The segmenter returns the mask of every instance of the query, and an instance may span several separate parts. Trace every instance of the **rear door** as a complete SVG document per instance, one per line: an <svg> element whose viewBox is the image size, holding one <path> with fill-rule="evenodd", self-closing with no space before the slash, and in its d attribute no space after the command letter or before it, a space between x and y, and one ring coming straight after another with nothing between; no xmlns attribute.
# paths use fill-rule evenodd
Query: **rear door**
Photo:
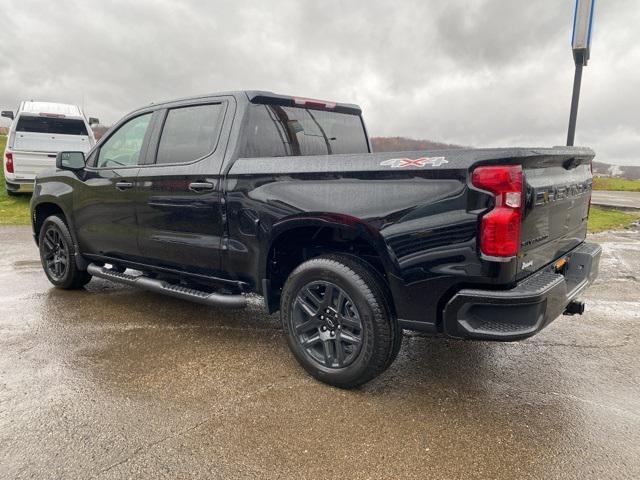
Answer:
<svg viewBox="0 0 640 480"><path fill-rule="evenodd" d="M580 159L558 156L554 157L536 159L524 164L525 193L526 197L524 215L521 228L521 244L518 265L518 278L522 278L558 258L584 241L586 236L587 224L592 185L591 158Z"/></svg>
<svg viewBox="0 0 640 480"><path fill-rule="evenodd" d="M134 260L139 257L137 238L136 200L139 194L135 187L139 164L146 156L154 118L154 112L144 112L126 121L108 136L90 156L84 174L83 182L74 189L74 218L76 230L81 249L85 253L129 260Z"/></svg>
<svg viewBox="0 0 640 480"><path fill-rule="evenodd" d="M55 167L55 161L56 153L60 151L77 151L88 152L92 145L86 123L81 119L71 119L52 114L46 115L37 115L21 114L17 120L12 144L15 179L34 179L37 174L46 169Z"/></svg>
<svg viewBox="0 0 640 480"><path fill-rule="evenodd" d="M146 263L207 275L214 275L219 272L224 224L223 220L222 185L220 173L226 144L220 140L228 138L235 103L231 97L222 97L204 102L181 103L163 110L153 134L153 138L145 163L140 169L137 179L137 187L140 193L137 205L139 231L138 244Z"/></svg>

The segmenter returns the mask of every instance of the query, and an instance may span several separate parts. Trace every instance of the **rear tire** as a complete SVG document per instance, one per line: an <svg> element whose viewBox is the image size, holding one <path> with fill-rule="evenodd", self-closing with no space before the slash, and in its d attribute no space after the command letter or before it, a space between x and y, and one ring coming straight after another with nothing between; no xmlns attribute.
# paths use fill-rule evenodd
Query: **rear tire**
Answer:
<svg viewBox="0 0 640 480"><path fill-rule="evenodd" d="M91 280L91 275L85 270L78 269L75 260L76 248L68 228L63 219L56 215L45 218L39 233L39 243L40 256L44 271L50 282L55 286L62 289L80 289Z"/></svg>
<svg viewBox="0 0 640 480"><path fill-rule="evenodd" d="M402 332L390 307L390 299L379 276L372 267L358 259L345 255L332 254L308 260L294 270L285 283L281 298L281 318L290 349L303 368L318 380L342 388L354 388L371 380L381 373L392 363L400 348L402 337Z"/></svg>

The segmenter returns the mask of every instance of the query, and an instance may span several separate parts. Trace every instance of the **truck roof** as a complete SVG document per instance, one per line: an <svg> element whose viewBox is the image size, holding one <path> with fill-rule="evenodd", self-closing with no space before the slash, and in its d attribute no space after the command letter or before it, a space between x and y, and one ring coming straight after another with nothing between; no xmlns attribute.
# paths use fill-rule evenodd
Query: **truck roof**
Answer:
<svg viewBox="0 0 640 480"><path fill-rule="evenodd" d="M20 113L35 114L47 113L51 114L62 115L66 117L70 117L83 118L83 114L80 108L76 105L69 104L48 102L32 101L23 101L20 107Z"/></svg>
<svg viewBox="0 0 640 480"><path fill-rule="evenodd" d="M238 97L245 96L251 103L273 103L283 105L307 105L313 108L318 108L332 110L339 112L361 114L361 108L355 104L313 99L299 96L277 94L271 91L249 90L240 90L238 91L231 91L217 92L174 99L158 102L152 102L152 106L159 106L190 100L194 100L205 99L209 97L226 96L231 96ZM149 107L149 105L135 109L132 113Z"/></svg>

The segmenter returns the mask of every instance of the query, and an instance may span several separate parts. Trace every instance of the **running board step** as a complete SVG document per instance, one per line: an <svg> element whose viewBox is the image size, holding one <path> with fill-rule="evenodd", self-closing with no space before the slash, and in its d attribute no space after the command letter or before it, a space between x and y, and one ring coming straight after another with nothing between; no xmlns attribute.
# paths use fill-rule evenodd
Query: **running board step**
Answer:
<svg viewBox="0 0 640 480"><path fill-rule="evenodd" d="M148 290L186 300L213 306L229 308L243 308L246 304L246 299L244 295L240 294L230 294L210 293L150 278L142 274L138 275L117 272L108 268L102 267L92 263L87 266L87 272L93 276L109 280L115 282L144 288Z"/></svg>

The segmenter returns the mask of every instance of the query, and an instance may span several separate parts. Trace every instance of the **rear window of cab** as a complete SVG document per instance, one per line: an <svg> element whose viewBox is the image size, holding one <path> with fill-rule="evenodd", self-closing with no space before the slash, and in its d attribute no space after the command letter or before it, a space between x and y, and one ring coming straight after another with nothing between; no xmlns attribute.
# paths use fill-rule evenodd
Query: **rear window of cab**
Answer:
<svg viewBox="0 0 640 480"><path fill-rule="evenodd" d="M54 134L75 135L87 136L88 135L85 123L79 119L70 119L53 117L24 115L20 115L16 128L16 132L24 132Z"/></svg>
<svg viewBox="0 0 640 480"><path fill-rule="evenodd" d="M359 115L296 107L260 104L250 104L249 115L240 157L244 158L293 156L368 153L369 149L366 134L362 120Z"/></svg>

